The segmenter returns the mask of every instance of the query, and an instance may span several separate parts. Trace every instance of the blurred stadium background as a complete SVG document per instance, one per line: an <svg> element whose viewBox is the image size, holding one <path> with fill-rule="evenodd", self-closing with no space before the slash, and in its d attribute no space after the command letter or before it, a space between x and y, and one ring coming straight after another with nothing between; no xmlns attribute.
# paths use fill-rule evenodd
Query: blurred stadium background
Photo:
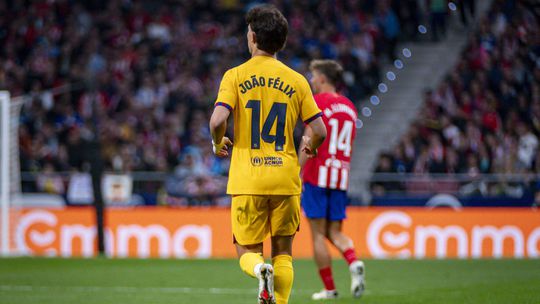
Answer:
<svg viewBox="0 0 540 304"><path fill-rule="evenodd" d="M228 206L230 201L225 192L229 160L213 157L207 124L223 72L247 59L244 14L252 6L263 2L235 0L155 1L129 0L0 1L0 62L1 216L0 303L173 303L254 302L250 283L237 269L230 235ZM353 237L362 258L377 258L367 262L368 293L362 301L377 303L539 303L540 265L540 148L540 3L535 0L389 0L297 1L271 0L289 20L290 33L285 50L278 57L307 78L309 60L320 58L339 59L346 71L341 91L355 102L359 113L350 182L350 213L344 229ZM316 268L307 260L299 260L293 302L308 303L309 294L319 288L312 274ZM209 260L102 260L9 258L14 256L93 257L101 254L110 257L165 258L200 258ZM295 242L296 257L311 258L310 233L302 228ZM230 282L199 277L201 273L212 273L214 269L231 275ZM341 285L346 285L346 273L337 270ZM295 141L303 130L299 124Z"/></svg>

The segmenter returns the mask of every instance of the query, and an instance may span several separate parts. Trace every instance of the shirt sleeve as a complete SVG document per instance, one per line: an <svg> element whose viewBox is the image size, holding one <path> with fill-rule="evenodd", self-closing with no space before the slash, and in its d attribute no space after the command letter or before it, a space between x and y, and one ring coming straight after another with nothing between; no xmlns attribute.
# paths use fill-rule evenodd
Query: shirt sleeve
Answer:
<svg viewBox="0 0 540 304"><path fill-rule="evenodd" d="M315 101L309 85L307 81L303 78L300 84L302 100L300 100L301 106L301 118L304 123L307 124L319 117L322 116L322 113Z"/></svg>
<svg viewBox="0 0 540 304"><path fill-rule="evenodd" d="M223 106L231 111L235 108L237 101L237 89L235 85L234 72L232 69L225 73L221 82L215 104L215 106Z"/></svg>

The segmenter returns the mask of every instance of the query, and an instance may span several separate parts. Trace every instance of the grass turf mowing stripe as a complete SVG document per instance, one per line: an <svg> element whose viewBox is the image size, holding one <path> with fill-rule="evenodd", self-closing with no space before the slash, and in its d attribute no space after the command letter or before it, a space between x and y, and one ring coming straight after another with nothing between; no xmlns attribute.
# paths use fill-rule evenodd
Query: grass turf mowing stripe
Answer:
<svg viewBox="0 0 540 304"><path fill-rule="evenodd" d="M166 304L204 304L217 303L252 304L256 302L256 291L257 281L244 275L239 268L237 260L191 260L71 259L14 258L0 260L0 304L7 304ZM365 296L360 300L364 304L425 304L441 304L466 303L475 304L540 303L540 294L536 286L540 286L540 260L366 260L367 288ZM290 304L311 304L310 295L322 288L313 260L294 260L295 278ZM333 262L336 285L340 294L339 304L358 303L349 293L350 278L346 264L341 259Z"/></svg>

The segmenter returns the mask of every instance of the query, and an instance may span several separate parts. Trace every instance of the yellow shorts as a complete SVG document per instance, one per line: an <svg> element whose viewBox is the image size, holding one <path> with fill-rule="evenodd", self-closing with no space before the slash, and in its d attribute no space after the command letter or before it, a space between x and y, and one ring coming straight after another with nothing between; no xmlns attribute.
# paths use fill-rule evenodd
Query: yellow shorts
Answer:
<svg viewBox="0 0 540 304"><path fill-rule="evenodd" d="M231 211L232 230L235 241L239 244L244 245L257 244L263 242L269 233L273 236L288 236L293 235L297 232L300 222L300 199L299 195L284 196L276 195L236 195L232 196Z"/></svg>

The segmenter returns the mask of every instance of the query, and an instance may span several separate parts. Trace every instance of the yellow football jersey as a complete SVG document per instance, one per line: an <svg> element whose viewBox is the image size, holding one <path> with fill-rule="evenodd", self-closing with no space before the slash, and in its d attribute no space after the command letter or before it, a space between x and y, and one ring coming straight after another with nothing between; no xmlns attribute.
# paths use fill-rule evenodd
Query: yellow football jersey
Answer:
<svg viewBox="0 0 540 304"><path fill-rule="evenodd" d="M255 56L243 64L229 70L224 74L215 104L230 108L234 118L234 130L233 149L227 190L227 194L262 195L293 195L301 193L300 169L297 158L293 137L294 128L299 117L306 123L322 115L312 95L309 85L305 78L273 57L263 56Z"/></svg>

